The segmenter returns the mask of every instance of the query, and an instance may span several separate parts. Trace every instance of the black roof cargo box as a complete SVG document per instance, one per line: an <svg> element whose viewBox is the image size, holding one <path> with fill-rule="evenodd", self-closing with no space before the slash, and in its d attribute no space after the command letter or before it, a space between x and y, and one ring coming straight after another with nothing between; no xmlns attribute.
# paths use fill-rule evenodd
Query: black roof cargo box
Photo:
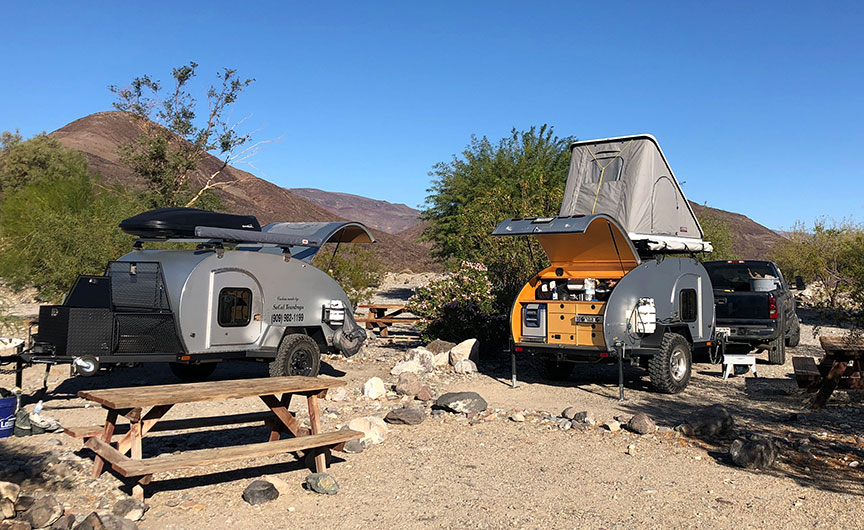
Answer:
<svg viewBox="0 0 864 530"><path fill-rule="evenodd" d="M238 215L219 213L190 208L176 207L172 208L163 208L151 210L123 220L119 225L123 231L134 236L144 238L195 238L195 228L201 226L242 230L256 231L260 232L261 228L257 218L253 216Z"/></svg>

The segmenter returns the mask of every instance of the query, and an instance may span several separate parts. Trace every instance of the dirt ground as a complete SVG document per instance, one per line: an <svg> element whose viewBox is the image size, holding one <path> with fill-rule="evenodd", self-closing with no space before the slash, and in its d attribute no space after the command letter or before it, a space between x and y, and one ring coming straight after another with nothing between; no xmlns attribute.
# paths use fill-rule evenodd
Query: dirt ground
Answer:
<svg viewBox="0 0 864 530"><path fill-rule="evenodd" d="M761 354L756 373L722 380L720 366L697 362L689 388L673 397L650 392L646 374L634 368L626 368L625 401L619 402L615 366L579 366L570 381L554 383L540 379L528 358L518 360L518 388L510 388L510 358L495 352L481 351L480 374L460 375L444 370L423 377L437 393L474 390L485 398L490 408L475 419L456 414L430 415L417 426L390 425L388 438L359 454L337 454L330 471L342 488L336 496L323 496L304 490L301 485L308 472L291 454L157 475L147 490L149 509L139 528L230 528L263 530L287 527L376 528L751 528L860 527L864 516L864 470L853 462L864 462L864 411L861 396L838 391L827 409L810 411L810 396L797 388L792 373L791 355L820 356L812 325L804 321L801 346L790 351L785 366L769 366ZM39 495L48 490L76 514L104 511L129 492L112 473L89 479L92 454L79 441L58 433L0 440L2 478L22 482L26 493ZM395 384L389 371L409 347L418 345L416 334L399 327L390 339L373 338L355 358L326 357L321 376L347 381L348 401L323 401L325 429L339 428L354 417L385 414L392 408L404 405L404 397L372 401L361 396L363 382L374 375ZM75 396L80 389L176 383L165 365L117 367L109 373L92 378L68 377L68 369L59 366L51 371L44 412L68 426L102 423L105 412ZM671 431L648 435L609 431L601 424L616 417L625 421L638 412L648 413L660 427L673 427L697 415L704 406L720 403L728 409L735 419L734 433L715 439L688 438ZM266 429L252 425L187 433L161 433L145 439L144 455L267 439ZM758 435L772 437L781 449L777 464L768 470L746 470L733 466L726 452L733 438ZM263 411L260 401L249 399L175 406L167 418ZM245 486L266 474L285 480L288 489L274 502L251 507L240 498ZM233 361L219 365L213 379L267 377L266 365ZM559 430L557 417L570 405L593 413L599 424L586 430ZM403 299L410 289L429 278L391 276L380 294L380 301ZM32 396L41 386L42 368L27 369L24 391ZM11 388L13 376L0 374L0 386ZM518 409L527 419L518 423L507 418ZM301 420L308 420L300 400L294 401Z"/></svg>

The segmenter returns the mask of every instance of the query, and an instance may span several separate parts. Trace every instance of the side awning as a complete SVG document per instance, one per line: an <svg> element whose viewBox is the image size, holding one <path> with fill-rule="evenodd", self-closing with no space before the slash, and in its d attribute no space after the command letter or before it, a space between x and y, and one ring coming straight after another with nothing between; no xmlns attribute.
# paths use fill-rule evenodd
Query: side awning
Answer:
<svg viewBox="0 0 864 530"><path fill-rule="evenodd" d="M283 222L279 223L272 223L262 227L262 233L292 241L290 251L293 258L309 262L323 245L327 243L375 243L374 237L365 225L355 222Z"/></svg>
<svg viewBox="0 0 864 530"><path fill-rule="evenodd" d="M613 271L630 270L641 263L637 250L619 223L607 215L600 214L530 218L516 218L502 221L493 232L492 236L506 236L531 235L536 237L553 265L577 267L583 270Z"/></svg>

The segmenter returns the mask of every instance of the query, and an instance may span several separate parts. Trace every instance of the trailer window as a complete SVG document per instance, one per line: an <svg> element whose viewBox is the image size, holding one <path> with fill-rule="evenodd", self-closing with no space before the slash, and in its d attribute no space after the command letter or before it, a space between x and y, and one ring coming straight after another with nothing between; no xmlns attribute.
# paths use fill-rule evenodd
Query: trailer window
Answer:
<svg viewBox="0 0 864 530"><path fill-rule="evenodd" d="M252 293L250 289L244 288L223 288L220 292L218 306L218 324L222 327L240 327L248 325L251 320L251 311Z"/></svg>
<svg viewBox="0 0 864 530"><path fill-rule="evenodd" d="M602 177L602 182L610 182L620 180L623 170L623 159L619 157L619 152L597 152L594 156L588 167L588 173L587 182L594 183L600 183Z"/></svg>
<svg viewBox="0 0 864 530"><path fill-rule="evenodd" d="M685 289L680 292L680 312L681 320L685 322L692 322L696 320L698 312L697 301L697 294L695 290L691 289Z"/></svg>

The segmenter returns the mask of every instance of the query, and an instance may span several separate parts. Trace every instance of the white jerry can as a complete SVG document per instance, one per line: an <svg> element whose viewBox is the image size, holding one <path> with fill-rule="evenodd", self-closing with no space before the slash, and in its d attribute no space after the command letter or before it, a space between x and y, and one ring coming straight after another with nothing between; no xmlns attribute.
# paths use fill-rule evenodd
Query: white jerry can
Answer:
<svg viewBox="0 0 864 530"><path fill-rule="evenodd" d="M656 310L654 298L640 298L637 307L636 316L636 323L635 327L637 333L650 334L655 332L656 328Z"/></svg>

